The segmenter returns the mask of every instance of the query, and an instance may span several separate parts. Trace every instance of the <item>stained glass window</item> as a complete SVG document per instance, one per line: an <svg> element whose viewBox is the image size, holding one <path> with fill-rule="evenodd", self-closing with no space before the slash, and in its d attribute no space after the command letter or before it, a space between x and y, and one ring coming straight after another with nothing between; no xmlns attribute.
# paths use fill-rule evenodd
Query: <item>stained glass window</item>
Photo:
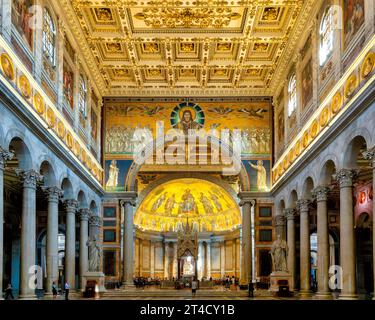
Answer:
<svg viewBox="0 0 375 320"><path fill-rule="evenodd" d="M56 32L55 25L51 16L47 8L44 9L43 28L43 39L42 37L43 45L43 53L48 62L53 66L55 66L55 54L56 48L55 50Z"/></svg>
<svg viewBox="0 0 375 320"><path fill-rule="evenodd" d="M85 80L83 76L81 74L79 85L79 109L81 114L85 117L86 117L87 113L87 89Z"/></svg>
<svg viewBox="0 0 375 320"><path fill-rule="evenodd" d="M290 117L296 109L297 105L297 93L296 82L296 78L295 74L290 77L290 78L288 86L288 95L289 99L288 104L288 116Z"/></svg>
<svg viewBox="0 0 375 320"><path fill-rule="evenodd" d="M320 64L322 67L332 53L333 49L333 36L334 38L333 29L333 12L332 7L329 7L326 11L322 18L319 33L320 37L320 41L319 56Z"/></svg>

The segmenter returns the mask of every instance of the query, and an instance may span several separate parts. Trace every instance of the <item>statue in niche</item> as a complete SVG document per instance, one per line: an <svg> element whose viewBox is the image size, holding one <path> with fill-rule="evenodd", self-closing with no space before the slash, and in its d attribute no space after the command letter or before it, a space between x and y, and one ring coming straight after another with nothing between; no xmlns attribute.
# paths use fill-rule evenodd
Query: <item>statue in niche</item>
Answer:
<svg viewBox="0 0 375 320"><path fill-rule="evenodd" d="M209 199L201 192L201 195L200 200L204 208L206 214L213 214L214 210L214 209Z"/></svg>
<svg viewBox="0 0 375 320"><path fill-rule="evenodd" d="M175 198L175 194L174 194L170 197L169 197L164 207L166 215L167 214L173 215L172 214L172 212L175 206L176 202Z"/></svg>
<svg viewBox="0 0 375 320"><path fill-rule="evenodd" d="M277 239L272 245L270 253L272 258L273 270L274 271L280 271L287 272L287 258L288 248L287 244L285 240L281 240L280 235L278 235Z"/></svg>
<svg viewBox="0 0 375 320"><path fill-rule="evenodd" d="M109 169L109 174L108 179L106 184L106 188L114 188L118 186L118 183L119 169L117 166L117 162L116 160L112 160Z"/></svg>
<svg viewBox="0 0 375 320"><path fill-rule="evenodd" d="M262 160L258 160L257 163L257 165L255 165L250 162L249 161L249 165L254 169L257 170L257 187L259 191L267 191L269 190L267 184L267 175L265 167L263 166L263 162Z"/></svg>
<svg viewBox="0 0 375 320"><path fill-rule="evenodd" d="M92 272L100 272L101 270L101 266L102 248L98 241L98 237L99 236L95 235L92 240L87 241L87 245L89 248L89 271Z"/></svg>
<svg viewBox="0 0 375 320"><path fill-rule="evenodd" d="M222 211L223 209L219 199L214 193L209 193L211 194L211 198L214 204L218 211Z"/></svg>
<svg viewBox="0 0 375 320"><path fill-rule="evenodd" d="M195 273L194 270L195 269L194 267L193 260L191 256L189 256L184 260L183 267L183 275L191 275Z"/></svg>
<svg viewBox="0 0 375 320"><path fill-rule="evenodd" d="M165 192L153 203L152 207L152 211L155 212L158 210L166 199L167 195L167 192Z"/></svg>
<svg viewBox="0 0 375 320"><path fill-rule="evenodd" d="M179 210L179 216L180 214L193 213L198 214L198 209L196 205L195 200L192 194L191 193L190 189L186 189L181 199L182 199L182 202L180 203Z"/></svg>

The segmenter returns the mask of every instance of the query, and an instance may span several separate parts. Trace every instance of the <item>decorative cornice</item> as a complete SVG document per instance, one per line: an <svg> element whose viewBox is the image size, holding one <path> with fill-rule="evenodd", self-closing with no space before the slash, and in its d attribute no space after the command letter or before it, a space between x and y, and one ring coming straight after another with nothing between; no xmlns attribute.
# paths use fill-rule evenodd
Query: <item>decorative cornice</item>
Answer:
<svg viewBox="0 0 375 320"><path fill-rule="evenodd" d="M363 152L362 154L365 159L370 161L373 168L375 169L375 147L372 148Z"/></svg>
<svg viewBox="0 0 375 320"><path fill-rule="evenodd" d="M0 170L2 170L4 168L6 161L9 161L13 159L14 155L15 154L11 151L10 151L3 149L0 145Z"/></svg>
<svg viewBox="0 0 375 320"><path fill-rule="evenodd" d="M81 222L82 221L88 221L91 214L91 211L87 208L83 208L78 211L78 216Z"/></svg>
<svg viewBox="0 0 375 320"><path fill-rule="evenodd" d="M78 201L74 199L68 199L67 201L66 199L64 203L67 213L75 213L77 209L78 205Z"/></svg>
<svg viewBox="0 0 375 320"><path fill-rule="evenodd" d="M286 208L288 209L284 209L284 214L287 220L294 220L297 215L297 212L295 208Z"/></svg>
<svg viewBox="0 0 375 320"><path fill-rule="evenodd" d="M20 178L23 184L24 189L25 188L29 188L36 189L38 183L41 183L43 180L43 176L36 171L32 169L27 171L23 171L22 169L18 169L17 168L16 173Z"/></svg>
<svg viewBox="0 0 375 320"><path fill-rule="evenodd" d="M311 204L311 200L307 199L301 199L297 201L297 205L300 212L307 212L309 211L309 207Z"/></svg>
<svg viewBox="0 0 375 320"><path fill-rule="evenodd" d="M353 183L358 176L359 172L359 170L355 169L345 169L346 168L339 170L335 175L334 173L333 178L339 182L340 188L352 187L353 185Z"/></svg>
<svg viewBox="0 0 375 320"><path fill-rule="evenodd" d="M286 224L286 219L285 215L276 215L275 218L275 225L276 227L281 226L285 226Z"/></svg>
<svg viewBox="0 0 375 320"><path fill-rule="evenodd" d="M329 187L323 186L317 186L312 192L314 200L315 198L317 202L320 202L327 201L328 197L328 195L331 190Z"/></svg>
<svg viewBox="0 0 375 320"><path fill-rule="evenodd" d="M43 187L43 191L46 193L49 202L58 202L61 197L63 196L64 192L59 188L55 186L53 187Z"/></svg>
<svg viewBox="0 0 375 320"><path fill-rule="evenodd" d="M94 226L99 227L102 225L102 220L99 216L95 215L90 215L89 218L89 222L90 226Z"/></svg>

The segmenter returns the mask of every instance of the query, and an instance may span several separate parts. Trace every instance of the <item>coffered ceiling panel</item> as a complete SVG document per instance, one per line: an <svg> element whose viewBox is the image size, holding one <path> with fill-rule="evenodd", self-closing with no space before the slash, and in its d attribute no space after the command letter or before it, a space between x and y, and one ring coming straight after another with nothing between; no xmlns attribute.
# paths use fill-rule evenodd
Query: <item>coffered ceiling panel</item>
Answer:
<svg viewBox="0 0 375 320"><path fill-rule="evenodd" d="M97 67L91 70L104 95L110 96L123 95L131 96L148 95L193 95L271 95L291 58L290 54L308 20L314 4L314 0L194 0L190 1L148 0L141 1L119 0L61 0L61 6L74 35L81 45L79 49L89 64Z"/></svg>

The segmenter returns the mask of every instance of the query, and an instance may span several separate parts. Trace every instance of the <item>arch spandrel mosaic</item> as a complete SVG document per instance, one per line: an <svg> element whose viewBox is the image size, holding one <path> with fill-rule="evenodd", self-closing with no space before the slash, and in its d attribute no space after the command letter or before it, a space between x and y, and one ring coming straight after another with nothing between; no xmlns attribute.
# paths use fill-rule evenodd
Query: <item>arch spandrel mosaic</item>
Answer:
<svg viewBox="0 0 375 320"><path fill-rule="evenodd" d="M151 191L142 202L136 212L135 219L135 224L140 230L157 231L177 231L188 218L189 223L202 231L223 231L234 230L240 226L241 222L241 217L239 207L231 196L221 187L208 181L197 179L178 179L160 185Z"/></svg>

